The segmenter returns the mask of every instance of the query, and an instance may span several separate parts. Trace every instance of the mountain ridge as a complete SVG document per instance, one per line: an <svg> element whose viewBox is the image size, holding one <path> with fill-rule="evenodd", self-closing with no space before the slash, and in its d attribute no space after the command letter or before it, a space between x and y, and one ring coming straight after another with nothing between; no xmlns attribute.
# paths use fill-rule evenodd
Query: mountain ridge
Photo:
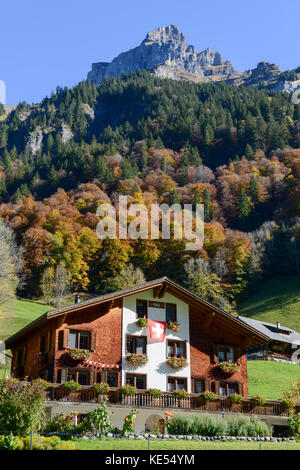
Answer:
<svg viewBox="0 0 300 470"><path fill-rule="evenodd" d="M98 85L106 78L113 78L139 70L146 70L161 78L169 78L175 80L183 80L195 82L215 82L222 81L239 86L247 86L252 85L282 91L293 92L300 89L300 67L292 71L282 72L277 65L265 61L259 62L256 68L241 72L237 72L229 60L223 60L220 53L207 48L199 52L195 51L195 46L187 44L184 35L175 24L158 28L148 33L140 45L120 54L110 62L96 62L92 64L92 68L86 78ZM288 77L293 79L285 79Z"/></svg>

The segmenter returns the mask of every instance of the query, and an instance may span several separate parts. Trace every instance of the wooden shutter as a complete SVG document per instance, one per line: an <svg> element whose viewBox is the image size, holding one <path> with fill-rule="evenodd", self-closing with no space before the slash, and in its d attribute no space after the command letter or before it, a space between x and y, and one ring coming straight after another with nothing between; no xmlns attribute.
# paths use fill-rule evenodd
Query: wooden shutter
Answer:
<svg viewBox="0 0 300 470"><path fill-rule="evenodd" d="M243 384L240 382L238 382L238 394L243 395Z"/></svg>
<svg viewBox="0 0 300 470"><path fill-rule="evenodd" d="M218 360L218 345L214 345L213 347L212 356L212 363L216 363L220 362Z"/></svg>
<svg viewBox="0 0 300 470"><path fill-rule="evenodd" d="M61 371L61 383L63 383L67 381L68 369L66 368L62 368Z"/></svg>
<svg viewBox="0 0 300 470"><path fill-rule="evenodd" d="M24 347L23 362L22 360L23 364L22 363L23 367L26 363L27 361L27 343Z"/></svg>
<svg viewBox="0 0 300 470"><path fill-rule="evenodd" d="M51 348L51 340L52 334L51 330L49 330L47 336L46 352L49 352Z"/></svg>
<svg viewBox="0 0 300 470"><path fill-rule="evenodd" d="M64 349L69 347L69 330L65 329L67 330L60 330L58 333L58 349Z"/></svg>
<svg viewBox="0 0 300 470"><path fill-rule="evenodd" d="M205 387L205 391L210 391L210 383L209 379L205 378L204 383Z"/></svg>
<svg viewBox="0 0 300 470"><path fill-rule="evenodd" d="M239 347L235 347L234 350L234 360L235 362L240 364L241 362L241 354L242 356L241 348Z"/></svg>
<svg viewBox="0 0 300 470"><path fill-rule="evenodd" d="M88 384L93 385L95 382L95 372L92 370L90 370L89 373L89 381L90 383Z"/></svg>
<svg viewBox="0 0 300 470"><path fill-rule="evenodd" d="M91 332L90 343L90 349L91 351L95 351L96 347L96 332L92 331L94 332Z"/></svg>
<svg viewBox="0 0 300 470"><path fill-rule="evenodd" d="M215 394L218 395L219 395L220 391L220 381L215 381Z"/></svg>

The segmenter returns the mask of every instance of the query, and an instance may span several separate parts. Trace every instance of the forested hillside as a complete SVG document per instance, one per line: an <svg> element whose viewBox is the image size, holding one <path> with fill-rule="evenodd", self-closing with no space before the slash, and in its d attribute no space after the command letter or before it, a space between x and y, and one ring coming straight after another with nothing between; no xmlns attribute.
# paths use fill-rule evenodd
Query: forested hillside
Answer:
<svg viewBox="0 0 300 470"><path fill-rule="evenodd" d="M18 242L24 249L24 278L22 294L29 296L45 294L45 285L52 285L63 267L72 290L85 290L96 293L117 289L132 283L165 275L184 284L212 302L230 310L230 303L247 297L261 280L276 275L299 275L300 245L300 144L300 106L292 103L289 95L250 88L237 87L224 84L197 84L160 79L145 72L138 72L129 76L105 81L98 87L85 81L72 89L61 88L40 103L32 106L22 103L0 123L0 193L1 197L0 216L14 231ZM98 219L95 214L98 203L105 201L116 204L119 194L128 195L130 202L205 203L205 243L201 252L186 252L184 241L99 241L95 229Z"/></svg>

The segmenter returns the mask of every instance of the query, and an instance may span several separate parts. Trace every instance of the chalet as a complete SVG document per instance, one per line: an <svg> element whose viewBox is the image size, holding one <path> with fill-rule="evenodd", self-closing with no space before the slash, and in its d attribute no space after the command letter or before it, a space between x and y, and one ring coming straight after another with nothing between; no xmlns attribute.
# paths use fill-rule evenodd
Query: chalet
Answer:
<svg viewBox="0 0 300 470"><path fill-rule="evenodd" d="M183 389L192 394L199 394L204 391L212 391L222 396L238 393L246 397L248 393L247 378L246 351L269 342L269 337L250 324L219 309L167 278L163 277L132 288L119 291L66 307L56 309L43 315L6 340L6 348L12 351L12 373L21 379L41 377L54 384L75 381L84 386L107 382L112 390L127 384L132 385L138 390L144 391L150 388L156 388L167 393ZM233 372L224 371L223 362L231 362L238 365ZM174 368L174 362L181 359L181 367Z"/></svg>
<svg viewBox="0 0 300 470"><path fill-rule="evenodd" d="M264 345L260 345L250 349L247 353L247 359L257 359L294 362L298 363L300 354L298 351L300 347L300 333L287 327L283 326L278 322L274 324L245 317L240 316L239 318L247 324L269 337L269 342Z"/></svg>

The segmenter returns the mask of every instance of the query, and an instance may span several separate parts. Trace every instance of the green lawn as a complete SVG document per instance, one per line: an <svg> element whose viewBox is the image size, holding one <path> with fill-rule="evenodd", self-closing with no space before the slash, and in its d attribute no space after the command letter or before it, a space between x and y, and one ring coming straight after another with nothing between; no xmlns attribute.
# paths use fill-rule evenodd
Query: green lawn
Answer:
<svg viewBox="0 0 300 470"><path fill-rule="evenodd" d="M51 307L41 303L25 299L20 299L7 302L4 306L4 314L0 321L1 326L0 331L0 341L8 337L13 334L26 325L31 322L44 313L51 309Z"/></svg>
<svg viewBox="0 0 300 470"><path fill-rule="evenodd" d="M215 441L206 441L168 440L162 441L150 440L150 450L259 450L259 442L252 442L230 441L223 442ZM81 439L76 441L76 450L148 450L148 441L144 440L130 439L108 439L86 440ZM300 450L300 443L292 443L280 442L276 443L268 442L261 442L262 450Z"/></svg>
<svg viewBox="0 0 300 470"><path fill-rule="evenodd" d="M288 390L292 381L297 380L300 376L300 364L288 364L270 361L263 361L257 360L255 361L248 361L247 365L248 371L248 378L249 396L257 394L261 394L270 399L277 399L282 398L284 392Z"/></svg>
<svg viewBox="0 0 300 470"><path fill-rule="evenodd" d="M239 314L247 317L276 324L276 321L280 321L283 326L287 326L300 332L300 277L287 277L274 278L262 284L261 288L238 308Z"/></svg>

